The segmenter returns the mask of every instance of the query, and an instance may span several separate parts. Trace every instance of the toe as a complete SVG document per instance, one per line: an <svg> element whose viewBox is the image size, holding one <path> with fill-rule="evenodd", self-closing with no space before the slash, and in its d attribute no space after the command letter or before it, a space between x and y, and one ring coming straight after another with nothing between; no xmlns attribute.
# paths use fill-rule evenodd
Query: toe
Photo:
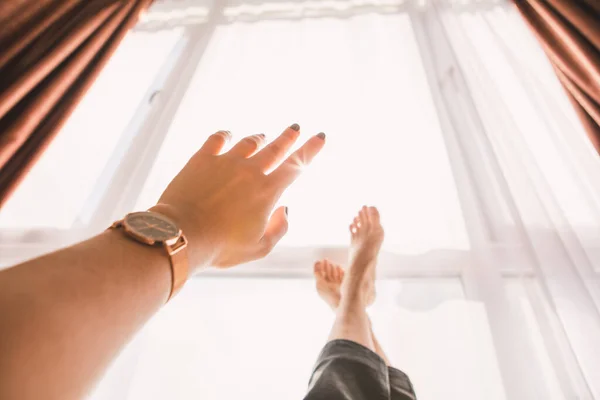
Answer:
<svg viewBox="0 0 600 400"><path fill-rule="evenodd" d="M354 223L350 225L349 228L350 231L352 236L354 236L356 234L357 230L357 228L355 224Z"/></svg>
<svg viewBox="0 0 600 400"><path fill-rule="evenodd" d="M328 260L324 260L323 263L323 274L324 278L328 281L331 280L331 275L330 277L331 272L331 268L330 264Z"/></svg>
<svg viewBox="0 0 600 400"><path fill-rule="evenodd" d="M380 222L380 215L378 209L375 207L369 207L368 209L368 213L370 221L372 221L378 223Z"/></svg>
<svg viewBox="0 0 600 400"><path fill-rule="evenodd" d="M335 282L336 280L336 276L335 265L330 262L329 261L328 270L328 280L331 282Z"/></svg>
<svg viewBox="0 0 600 400"><path fill-rule="evenodd" d="M318 277L321 276L322 276L323 267L323 263L321 261L317 261L314 265L314 275Z"/></svg>
<svg viewBox="0 0 600 400"><path fill-rule="evenodd" d="M359 216L361 224L361 225L365 225L368 224L369 220L368 213L368 208L367 206L363 206L359 212Z"/></svg>

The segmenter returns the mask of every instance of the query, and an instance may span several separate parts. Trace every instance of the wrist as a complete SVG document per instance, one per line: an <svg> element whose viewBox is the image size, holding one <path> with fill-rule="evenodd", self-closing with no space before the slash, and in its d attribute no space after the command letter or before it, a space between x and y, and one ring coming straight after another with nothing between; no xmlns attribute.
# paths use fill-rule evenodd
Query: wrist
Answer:
<svg viewBox="0 0 600 400"><path fill-rule="evenodd" d="M211 263L214 251L214 245L210 242L210 238L205 228L193 223L197 219L183 212L178 208L168 204L160 203L148 209L151 211L156 212L165 216L172 220L176 224L188 241L188 254L190 271L190 275L197 272Z"/></svg>
<svg viewBox="0 0 600 400"><path fill-rule="evenodd" d="M103 254L112 254L117 255L122 258L121 262L116 262L110 263L111 268L116 266L120 274L127 275L130 279L134 279L137 285L141 282L155 282L151 287L160 289L161 293L161 300L159 304L164 304L168 299L172 283L172 276L170 264L168 256L164 250L159 247L142 245L138 242L125 234L120 230L112 229L108 229L93 239L100 241L93 244L95 249L104 249L104 244L109 251L103 252Z"/></svg>

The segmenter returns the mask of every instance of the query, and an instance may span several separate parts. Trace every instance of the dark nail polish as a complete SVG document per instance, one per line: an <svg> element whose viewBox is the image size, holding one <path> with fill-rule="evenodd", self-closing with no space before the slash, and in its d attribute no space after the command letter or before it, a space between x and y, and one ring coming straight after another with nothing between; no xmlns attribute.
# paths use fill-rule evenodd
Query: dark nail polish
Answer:
<svg viewBox="0 0 600 400"><path fill-rule="evenodd" d="M286 218L288 215L288 207L285 207L284 211L285 209Z"/></svg>
<svg viewBox="0 0 600 400"><path fill-rule="evenodd" d="M291 129L295 131L299 131L300 127L297 123L295 123L291 125L290 128Z"/></svg>
<svg viewBox="0 0 600 400"><path fill-rule="evenodd" d="M316 135L316 136L323 140L325 140L326 136L325 133L322 132Z"/></svg>

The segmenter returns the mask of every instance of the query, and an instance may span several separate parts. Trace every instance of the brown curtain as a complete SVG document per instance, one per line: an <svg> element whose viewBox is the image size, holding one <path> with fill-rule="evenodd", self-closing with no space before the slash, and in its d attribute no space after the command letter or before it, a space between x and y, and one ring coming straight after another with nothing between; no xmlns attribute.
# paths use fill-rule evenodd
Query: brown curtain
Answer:
<svg viewBox="0 0 600 400"><path fill-rule="evenodd" d="M578 114L596 150L600 153L600 0L514 0L518 8L537 36L554 66L555 70Z"/></svg>
<svg viewBox="0 0 600 400"><path fill-rule="evenodd" d="M152 0L0 0L0 206L6 200L59 130L125 35Z"/></svg>

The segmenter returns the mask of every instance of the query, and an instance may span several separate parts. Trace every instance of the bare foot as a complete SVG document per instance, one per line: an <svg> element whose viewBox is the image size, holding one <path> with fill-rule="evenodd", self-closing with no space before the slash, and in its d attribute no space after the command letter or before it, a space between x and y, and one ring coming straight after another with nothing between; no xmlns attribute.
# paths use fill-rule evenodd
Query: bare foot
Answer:
<svg viewBox="0 0 600 400"><path fill-rule="evenodd" d="M340 303L341 295L341 286L344 275L344 271L342 267L327 260L316 261L314 268L314 275L316 279L316 289L322 299L335 311Z"/></svg>
<svg viewBox="0 0 600 400"><path fill-rule="evenodd" d="M350 226L351 240L348 275L341 290L343 298L355 299L357 298L366 305L372 304L375 299L375 274L377 259L384 237L384 231L381 225L379 213L375 207L369 207L363 206L358 215L354 218L353 222Z"/></svg>

